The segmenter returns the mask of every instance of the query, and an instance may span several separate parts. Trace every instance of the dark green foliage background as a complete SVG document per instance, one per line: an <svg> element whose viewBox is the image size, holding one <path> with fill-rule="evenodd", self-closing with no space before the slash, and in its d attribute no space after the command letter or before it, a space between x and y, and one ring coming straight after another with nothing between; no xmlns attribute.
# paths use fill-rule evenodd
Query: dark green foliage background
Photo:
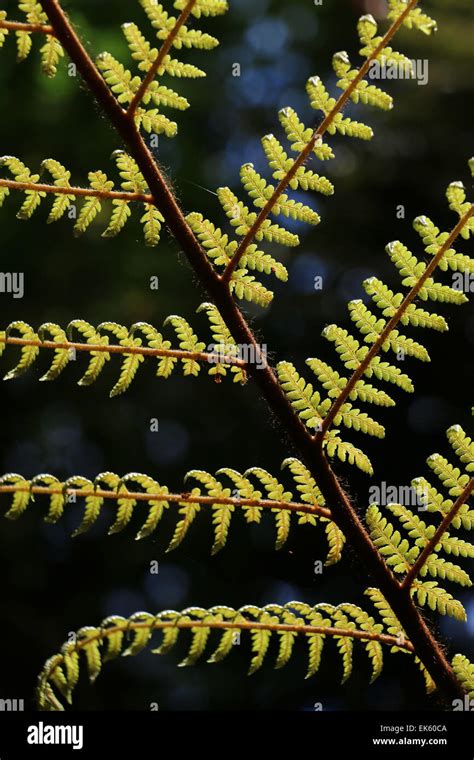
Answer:
<svg viewBox="0 0 474 760"><path fill-rule="evenodd" d="M78 506L56 527L39 522L45 505L39 502L15 525L3 519L0 534L0 575L2 582L0 697L24 697L31 707L37 671L71 631L109 615L199 605L308 601L358 601L368 578L349 546L342 564L318 576L313 573L314 561L324 558L324 542L309 525L294 529L286 549L273 552L273 525L248 528L236 514L227 549L210 559L211 533L209 515L202 514L179 551L164 553L175 522L168 514L155 539L134 543L132 530L106 538L106 519L90 534L72 541L68 535L81 518ZM316 355L334 361L320 334L326 323L346 322L345 301L362 295L361 280L376 273L397 287L396 274L383 249L388 241L398 238L423 253L410 220L424 212L445 230L455 223L443 195L450 180L463 179L470 188L466 162L472 152L468 107L472 99L472 7L469 0L429 1L425 8L439 20L439 33L431 38L403 30L395 45L412 57L429 59L429 85L421 88L413 82L387 83L396 100L394 112L385 115L358 107L357 116L375 126L376 137L369 145L339 137L332 141L338 158L324 167L337 186L334 199L313 198L324 221L304 236L301 248L287 255L291 283L278 289L271 310L251 310L252 324L274 359L292 359L302 370L304 357ZM2 386L0 469L30 476L46 470L64 478L77 472L92 477L102 470L147 472L177 491L187 469L261 466L275 472L291 450L251 383L244 389L206 378L158 380L147 361L127 395L111 401L107 395L120 368L116 359L90 390L74 385L85 365L81 358L56 383L39 385L40 365L22 379ZM183 207L222 221L213 189L224 183L237 188L239 165L247 160L261 165L260 136L278 130L277 109L290 104L314 121L303 91L307 77L318 73L335 89L330 64L332 53L345 48L357 60L356 22L360 13L384 8L383 0L325 0L319 8L309 0L235 0L227 17L203 24L222 39L217 53L186 56L209 71L207 80L178 84L193 106L179 118L180 134L173 142L162 140L157 157L169 174ZM159 326L169 313L183 314L206 336L205 320L193 312L206 297L174 242L165 236L157 251L144 248L136 221L115 242L101 239L96 226L83 239L74 239L68 222L46 228L44 208L28 224L15 219L19 198L10 197L0 213L1 271L25 271L26 293L23 302L0 295L2 328L18 317L36 326L49 320L64 325L77 316L96 324L106 319L129 325L141 319ZM421 678L401 657L388 659L385 674L368 689L368 665L361 653L353 679L340 689L340 661L329 643L319 676L306 682L303 646L284 671L273 671L269 659L262 671L247 679L247 642L223 665L176 670L176 655L162 659L146 654L108 666L93 689L81 682L76 703L77 707L148 710L151 702L163 709L272 708L312 709L316 701L327 709L428 707ZM73 180L83 184L89 170L100 168L113 175L110 153L121 145L77 79L67 76L65 63L55 81L46 81L39 72L37 52L26 64L16 66L11 38L0 53L1 153L17 155L36 170L43 158L53 156L73 170ZM444 431L451 423L469 424L474 319L468 307L447 309L450 336L422 335L434 359L425 367L407 359L418 392L410 398L397 393L398 409L386 412L387 437L383 445L359 437L376 466L375 482L403 485L424 472L425 456L436 450L446 453ZM110 51L129 62L118 25L135 19L152 38L137 2L79 0L65 4L92 52ZM474 608L471 595L463 594L471 616L468 626L443 621L440 635L453 641L453 650L473 656ZM369 480L346 467L341 474L362 511L367 505ZM14 363L11 348L2 360L2 375ZM324 275L324 291L313 292L314 276ZM159 276L159 293L149 290L149 277ZM230 76L234 62L242 64L241 79ZM148 432L152 417L159 418L160 433ZM161 562L158 577L148 572L152 560ZM406 207L406 220L395 218L398 203Z"/></svg>

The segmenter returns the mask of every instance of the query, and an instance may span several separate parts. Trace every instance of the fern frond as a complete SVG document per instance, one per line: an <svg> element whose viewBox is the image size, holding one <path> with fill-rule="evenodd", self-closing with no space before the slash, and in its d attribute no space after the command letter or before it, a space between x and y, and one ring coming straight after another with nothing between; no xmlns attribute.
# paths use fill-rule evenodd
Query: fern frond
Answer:
<svg viewBox="0 0 474 760"><path fill-rule="evenodd" d="M444 457L438 454L434 454L428 458L427 463L440 480L451 496L459 496L469 483L469 476L466 474L462 474L460 469L454 466Z"/></svg>
<svg viewBox="0 0 474 760"><path fill-rule="evenodd" d="M222 317L212 304L203 304L198 310L206 311L215 342L209 349L197 338L188 322L182 317L172 315L165 320L164 326L171 325L177 334L178 346L174 347L155 327L143 322L135 323L130 329L113 322L105 322L95 328L85 320L74 319L65 330L55 323L45 323L35 332L31 326L21 321L12 322L5 331L0 331L0 357L8 346L20 346L20 358L15 367L5 375L4 380L14 379L30 369L39 357L42 349L54 352L50 368L39 380L46 381L55 380L76 356L77 351L89 354L89 365L78 385L88 386L96 381L107 363L115 353L123 357L120 376L110 396L122 394L128 389L145 358L158 358L156 376L167 379L178 364L182 364L184 376L198 376L203 365L209 364L208 374L219 379L230 370L234 377L234 382L246 383L246 361L240 358L238 348L229 332L223 329ZM81 340L73 340L74 332L79 333Z"/></svg>
<svg viewBox="0 0 474 760"><path fill-rule="evenodd" d="M25 15L26 21L15 22L8 19L6 11L0 11L0 49L11 30L15 32L17 51L17 61L22 63L29 55L33 46L32 37L37 36L44 36L45 41L40 49L41 59L41 67L44 74L50 78L56 75L59 62L64 55L63 47L55 36L53 28L49 25L47 16L44 12L40 3L35 0L18 0L18 10Z"/></svg>
<svg viewBox="0 0 474 760"><path fill-rule="evenodd" d="M307 84L307 91L312 107L322 112L325 118L317 129L307 128L291 107L280 110L279 117L292 151L299 153L296 159L291 158L277 136L269 133L262 138L262 146L273 178L279 182L275 187L250 164L246 162L241 168L241 181L258 212L251 212L229 188L220 188L217 194L226 214L241 240L233 241L215 224L194 213L187 218L191 226L205 226L212 238L217 231L220 245L216 246L199 231L206 241L215 266L223 269L222 278L236 296L266 306L271 300L271 294L255 298L253 290L235 286L235 273L241 271L244 277L248 277L246 270L251 269L286 280L286 271L273 257L257 248L254 241L260 242L264 239L291 246L297 245L298 237L269 222L270 215L290 218L297 222L314 225L319 223L320 217L316 210L298 200L289 197L286 190L315 191L329 196L335 191L332 182L305 166L308 158L312 155L323 161L335 157L332 148L323 142L323 135L339 133L370 140L373 134L371 127L343 116L342 109L349 98L357 102L368 103L387 109L393 105L390 96L363 80L368 70L366 63L359 70L351 69L346 54L337 54L334 59L334 66L340 78L338 84L344 91L337 101L329 95L319 77L311 77ZM386 35L387 40L393 36L401 24L398 18ZM374 62L380 52L377 44L367 55ZM408 10L400 14L405 17Z"/></svg>
<svg viewBox="0 0 474 760"><path fill-rule="evenodd" d="M205 656L208 647L212 650L206 661L213 663L220 662L231 653L235 640L235 633L248 634L250 645L250 675L255 672L264 664L272 639L278 642L278 652L275 664L276 669L288 664L297 641L303 640L308 645L309 663L307 678L314 675L319 671L325 638L334 638L343 659L344 681L351 675L353 644L359 640L365 647L373 664L372 682L379 675L383 665L382 644L410 652L414 649L409 641L400 642L397 638L383 632L383 626L354 604L343 604L338 607L322 604L313 607L300 602L290 602L285 605L270 604L263 608L247 605L237 610L226 606L215 606L208 610L193 606L180 612L169 610L154 615L144 612L136 613L127 620L118 616L107 617L99 627L82 627L71 641L62 646L60 653L47 660L38 680L37 696L39 708L43 710L64 710L60 697L70 704L83 661L92 684L102 670L103 663L119 656L135 656L151 643L157 633L161 633L161 644L150 651L155 654L168 653L176 644L183 630L191 632L188 653L180 666L194 665Z"/></svg>
<svg viewBox="0 0 474 760"><path fill-rule="evenodd" d="M430 608L444 614L449 614L461 620L465 619L465 612L461 604L435 581L422 581L427 576L460 584L464 588L472 585L469 575L462 567L439 555L443 553L457 557L472 558L474 554L474 545L452 534L449 529L472 528L474 524L467 500L474 489L474 480L467 475L460 476L459 471L440 455L433 455L426 461L433 466L441 477L444 487L451 490L457 497L455 502L439 493L423 478L415 479L412 484L422 503L425 513L441 513L443 519L440 524L429 523L412 512L407 505L390 503L385 507L400 523L401 531L396 530L384 515L378 505L372 504L366 512L366 520L372 539L386 562L397 573L403 574L402 587L410 590L422 607L426 602ZM463 445L469 440L460 426L455 426L447 432L450 443L454 432L457 442ZM472 463L472 454L468 453L468 458Z"/></svg>
<svg viewBox="0 0 474 760"><path fill-rule="evenodd" d="M364 381L364 377L392 383L409 393L414 390L411 378L398 367L381 359L379 353L392 351L398 360L408 356L424 361L430 360L427 348L400 331L399 326L427 327L441 331L448 329L444 317L429 312L412 303L417 298L461 305L467 301L466 295L455 288L435 281L432 274L446 256L450 257L452 267L467 267L467 257L460 259L452 258L459 255L451 247L454 241L474 218L474 205L463 206L464 215L455 227L437 247L432 260L429 264L420 261L399 241L390 243L386 250L402 277L402 284L410 289L406 296L395 292L375 277L367 278L363 284L367 294L371 296L382 317L374 313L359 299L351 301L348 306L350 317L362 337L363 342L344 328L334 324L326 325L322 335L333 343L342 363L353 374L346 380L328 364L316 358L307 359L307 363L328 395L324 399L311 384L305 396L306 382L293 367L293 388L285 377L283 390L291 394L290 401L298 403L300 409L305 410L313 424L317 423L319 441L324 443L332 425L343 425L380 437L384 436L384 429L377 421L368 417L364 411L353 408L351 402L357 399L385 406L395 405L392 398ZM425 238L431 244L438 236L438 231L431 229L426 221L423 226ZM339 449L333 438L328 450L331 456L338 455L344 461L344 449ZM319 97L326 103L328 94L318 82ZM466 476L457 486L462 490L466 481ZM370 462L361 468L370 472ZM310 412L311 408L318 414L317 420ZM419 228L419 218L414 225Z"/></svg>
<svg viewBox="0 0 474 760"><path fill-rule="evenodd" d="M290 460L289 467L298 490L302 493L301 501L294 501L292 493L276 478L261 468L253 467L243 474L230 468L222 468L214 476L202 470L191 470L185 477L186 482L192 480L196 485L190 490L175 494L147 474L133 472L122 476L109 472L100 473L93 482L81 476L74 476L63 482L49 474L41 474L30 480L13 472L0 477L0 494L8 495L12 500L5 516L11 520L17 520L38 497L48 498L50 506L45 518L46 522L56 522L63 516L66 505L84 501L83 520L72 536L82 535L95 525L107 501L116 504L115 518L108 532L110 536L126 529L139 505L140 512L149 509L135 539L140 540L155 533L164 514L173 504L178 507L178 521L167 551L177 548L186 536L198 513L205 507L210 508L214 533L213 555L226 545L233 513L241 511L247 523L260 523L265 510L274 515L277 531L276 549L281 549L288 539L292 514L298 519L298 524L309 523L315 526L318 518L324 521L329 545L328 566L340 560L345 540L341 532L331 520L331 513L324 505L324 501L315 483L305 480L305 467L296 460ZM261 485L266 493L263 497Z"/></svg>
<svg viewBox="0 0 474 760"><path fill-rule="evenodd" d="M10 156L0 157L0 167L5 167L13 175L14 180L0 179L0 199L2 203L11 190L25 193L25 200L17 215L18 219L29 219L47 196L52 194L55 198L47 220L49 224L58 221L67 213L70 206L81 198L85 199L74 225L74 232L76 236L84 233L102 210L102 202L106 200L112 203L112 212L108 226L101 236L108 238L115 237L124 227L131 215L131 204L138 202L143 203L144 213L140 218L144 231L145 245L155 246L159 243L161 229L164 219L160 211L154 204L145 181L135 161L123 151L116 151L113 155L121 180L121 190L114 190L114 184L102 170L89 172L90 187L73 187L70 183L70 172L55 159L47 159L42 162L42 169L46 170L53 176L54 185L39 184L40 174L34 174L17 158ZM70 218L76 219L75 212Z"/></svg>
<svg viewBox="0 0 474 760"><path fill-rule="evenodd" d="M216 38L197 29L189 28L186 23L192 14L196 18L217 16L226 12L228 8L227 2L179 2L174 5L181 12L177 17L170 15L161 3L151 0L139 0L156 34L156 38L163 44L157 48L150 43L136 23L126 23L121 26L133 60L137 63L138 70L145 73L144 79L134 74L108 52L102 53L97 60L97 64L117 100L126 107L128 116L147 132L174 137L178 129L177 124L161 112L162 107L183 110L189 108L189 101L161 82L163 76L196 78L206 76L202 70L191 64L181 62L171 55L171 49L193 48L201 50L211 50L219 44ZM157 108L150 108L152 102Z"/></svg>

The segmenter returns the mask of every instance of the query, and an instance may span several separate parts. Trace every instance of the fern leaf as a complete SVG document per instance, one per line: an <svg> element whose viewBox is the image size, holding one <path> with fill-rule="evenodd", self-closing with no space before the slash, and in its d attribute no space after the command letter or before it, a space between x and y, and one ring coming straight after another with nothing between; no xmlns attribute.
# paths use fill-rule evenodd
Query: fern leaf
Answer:
<svg viewBox="0 0 474 760"><path fill-rule="evenodd" d="M71 360L71 351L67 348L57 348L54 353L54 358L50 368L40 379L40 381L48 381L55 380L65 368ZM59 326L53 323L44 323L38 331L38 336L41 341L45 341L45 336L49 334L52 338L54 342L63 344L68 342L66 332Z"/></svg>
<svg viewBox="0 0 474 760"><path fill-rule="evenodd" d="M366 513L366 519L372 539L388 565L397 573L404 573L408 571L419 554L419 547L415 546L411 547L408 541L400 535L381 513L377 505L373 504L368 509Z"/></svg>
<svg viewBox="0 0 474 760"><path fill-rule="evenodd" d="M319 410L321 398L319 393L314 391L312 385L304 380L297 372L293 364L289 362L280 362L277 367L278 378L287 396L298 415L305 423L308 428L313 429L319 429L322 423L322 417Z"/></svg>
<svg viewBox="0 0 474 760"><path fill-rule="evenodd" d="M470 697L474 699L474 664L469 661L468 658L458 653L453 659L452 663L454 672L455 672L456 676Z"/></svg>
<svg viewBox="0 0 474 760"><path fill-rule="evenodd" d="M188 323L183 317L172 315L166 319L164 324L171 324L174 328L178 336L180 348L187 351L194 352L202 352L206 348L205 343L199 341L197 337ZM198 362L190 359L183 359L184 374L196 376L200 370L200 366Z"/></svg>
<svg viewBox="0 0 474 760"><path fill-rule="evenodd" d="M383 627L378 623L362 609L352 604L341 604L340 609L356 622L360 629L372 633L380 633ZM383 667L383 651L380 642L376 640L368 640L365 644L366 650L372 664L372 671L371 684L381 675Z"/></svg>
<svg viewBox="0 0 474 760"><path fill-rule="evenodd" d="M425 560L426 561L420 572L421 576L431 575L431 577L445 579L458 584L464 587L469 587L473 585L467 572L457 565L437 556L433 554Z"/></svg>
<svg viewBox="0 0 474 760"><path fill-rule="evenodd" d="M474 472L474 443L471 438L468 437L462 428L458 425L454 425L447 431L447 435L449 442L455 453L463 464L465 464L466 473Z"/></svg>
<svg viewBox="0 0 474 760"><path fill-rule="evenodd" d="M465 489L469 481L469 475L461 473L460 469L450 464L447 459L438 454L433 454L428 458L427 462L429 466L439 478L451 496L459 496Z"/></svg>
<svg viewBox="0 0 474 760"><path fill-rule="evenodd" d="M440 232L439 228L426 216L418 216L413 223L414 229L418 232L424 243L426 252L433 256L437 254L439 250L446 242L449 236L448 232ZM448 269L453 271L474 273L474 260L468 256L457 252L451 247L446 250L439 263L439 268L443 271L448 271Z"/></svg>
<svg viewBox="0 0 474 760"><path fill-rule="evenodd" d="M374 85L369 84L366 80L359 81L354 87L353 83L359 73L357 69L351 69L351 64L347 52L342 51L333 55L333 68L339 79L336 86L345 91L352 85L350 97L353 102L366 104L377 107L383 110L391 110L393 107L393 101L392 97Z"/></svg>
<svg viewBox="0 0 474 760"><path fill-rule="evenodd" d="M39 348L34 345L26 345L21 348L20 359L15 368L11 370L4 376L3 380L10 380L18 377L29 369L36 359L39 353ZM15 321L9 325L5 333L7 339L13 331L17 331L24 340L38 341L39 337L27 323L20 321Z"/></svg>
<svg viewBox="0 0 474 760"><path fill-rule="evenodd" d="M275 188L267 183L255 170L252 163L242 165L241 172L241 177L243 186L257 208L263 208L266 204L268 200L274 193ZM288 198L287 194L282 194L272 209L272 214L276 216L282 214L295 220L314 225L317 225L320 221L319 215L311 208L301 203Z"/></svg>
<svg viewBox="0 0 474 760"><path fill-rule="evenodd" d="M354 465L367 474L373 475L373 468L369 458L359 449L349 442L342 441L337 434L340 431L334 430L330 430L322 442L330 458L336 456L343 462L348 461L350 465Z"/></svg>
<svg viewBox="0 0 474 760"><path fill-rule="evenodd" d="M363 140L370 140L373 136L373 132L371 128L365 124L354 121L347 117L345 117L339 112L333 118L331 122L327 127L328 133L333 135L337 132L350 137L356 137ZM310 99L310 104L313 109L321 111L326 117L332 111L336 103L335 99L330 97L325 88L320 78L315 76L309 79L307 85L307 92Z"/></svg>
<svg viewBox="0 0 474 760"><path fill-rule="evenodd" d="M268 134L262 140L262 144L269 163L270 168L273 169L273 178L277 180L282 180L292 168L294 164L294 160L288 157L281 144L274 135ZM289 184L291 189L296 190L300 187L306 191L311 190L316 191L328 196L334 194L334 186L327 178L318 175L304 167L299 167L294 177Z"/></svg>
<svg viewBox="0 0 474 760"><path fill-rule="evenodd" d="M466 621L466 613L463 605L444 589L439 586L436 581L414 581L411 591L412 595L416 597L417 602L422 606L428 605L431 610L436 611L443 615L448 615L462 622Z"/></svg>
<svg viewBox="0 0 474 760"><path fill-rule="evenodd" d="M10 520L17 520L24 512L27 508L30 500L30 485L28 481L20 475L13 473L8 473L0 478L0 486L15 486L17 490L14 491L12 498L12 502L8 511L6 512L5 517Z"/></svg>
<svg viewBox="0 0 474 760"><path fill-rule="evenodd" d="M305 127L296 113L292 108L288 107L280 110L279 114L279 118L288 139L291 144L291 149L295 152L299 152L303 151L313 136L313 129ZM334 154L331 147L323 142L321 137L316 141L313 152L319 160L326 160L334 158Z"/></svg>
<svg viewBox="0 0 474 760"><path fill-rule="evenodd" d="M404 17L403 24L410 29L416 29L427 35L437 31L437 24L435 20L430 17L419 8L414 8ZM400 17L403 12L406 11L407 4L407 0L388 0L389 11L387 15L387 19L394 20Z"/></svg>
<svg viewBox="0 0 474 760"><path fill-rule="evenodd" d="M273 293L256 280L254 276L249 274L245 268L233 271L230 283L231 292L234 292L237 298L246 300L262 307L268 306L273 299Z"/></svg>

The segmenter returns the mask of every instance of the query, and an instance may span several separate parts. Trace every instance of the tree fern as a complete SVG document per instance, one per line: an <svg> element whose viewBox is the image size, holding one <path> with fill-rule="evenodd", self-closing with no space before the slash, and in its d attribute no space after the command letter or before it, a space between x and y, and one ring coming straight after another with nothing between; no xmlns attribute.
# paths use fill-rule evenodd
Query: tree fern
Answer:
<svg viewBox="0 0 474 760"><path fill-rule="evenodd" d="M47 321L37 331L18 319L0 333L0 350L17 344L21 356L5 378L12 379L28 369L48 350L54 353L43 380L55 380L80 350L90 356L81 385L93 384L114 352L123 358L112 396L126 391L146 357L158 359L157 375L166 379L180 362L185 376L197 376L205 362L216 381L229 372L237 383L253 378L298 454L282 463L291 475L295 497L281 481L258 464L243 473L227 467L213 475L198 468L188 473L191 490L176 494L150 476L133 472L122 477L108 470L91 479L77 474L64 481L46 472L31 479L10 473L0 478L0 493L9 495L8 519L20 518L37 496L47 499L46 522L58 523L73 500L84 500L83 518L74 535L88 531L100 517L106 500L115 505L109 535L126 530L142 505L147 505L136 539L154 535L166 510L179 509L168 549L179 547L200 513L209 512L213 531L213 554L225 547L235 513L242 512L247 523L259 523L268 509L275 520L277 549L287 543L293 512L300 523L322 524L328 543L327 567L339 562L346 542L366 561L368 572L378 583L366 589L370 611L353 602L306 604L199 608L109 617L97 627L82 627L45 666L39 678L38 702L41 709L59 709L70 700L80 675L82 651L91 682L99 676L104 660L136 655L151 644L154 654L170 652L186 629L191 638L181 666L192 666L205 656L218 663L232 653L235 632L249 635L249 674L263 666L275 647L275 668L284 668L302 638L308 649L307 678L316 674L333 638L343 683L352 675L354 648L364 647L373 681L382 674L385 647L413 658L429 692L438 687L448 696L472 693L473 666L462 654L449 661L417 608L465 620L465 609L444 584L472 584L464 567L451 560L473 558L474 547L454 531L472 528L472 442L458 425L447 431L458 465L437 453L427 463L441 482L441 493L422 477L412 483L423 498L423 518L403 504L369 505L364 521L325 457L337 457L373 474L367 454L340 437L341 425L380 438L385 434L381 423L359 408L359 402L390 408L395 400L375 383L384 380L411 393L413 382L397 365L381 359L382 352L429 361L428 349L399 328L417 326L446 331L446 319L413 302L416 298L458 305L468 300L460 290L434 278L435 270L472 274L473 260L452 247L459 236L467 240L474 229L474 210L460 181L449 185L446 199L457 220L452 232L442 232L425 216L413 223L423 242L429 263L417 258L398 240L386 249L409 293L396 293L376 277L367 279L363 287L382 314L374 314L363 301L352 301L348 311L363 340L336 324L325 327L324 336L333 343L348 373L347 379L320 358L306 360L323 391L300 375L291 361L281 361L277 368L239 358L239 345L246 345L261 359L263 354L233 296L266 307L274 296L258 275L274 275L283 282L289 277L272 246L296 247L301 224L318 225L321 216L302 193L333 194L331 181L308 166L310 156L324 162L335 156L324 136L338 134L369 140L373 129L342 112L349 100L390 111L392 96L364 79L373 63L411 68L410 60L390 46L401 25L430 35L437 25L413 0L388 0L389 27L382 37L372 16L362 16L357 24L364 64L354 69L346 52L335 53L332 63L340 95L337 100L318 75L310 78L306 87L310 105L318 114L319 125L308 129L292 107L279 112L288 146L271 133L261 141L272 179L268 180L259 167L245 162L240 170L245 202L229 187L218 188L217 197L235 235L196 212L183 214L142 133L176 135L177 125L162 109L186 110L189 102L162 77L200 77L203 71L170 55L172 48L213 49L218 40L190 25L191 19L218 15L228 10L224 0L175 0L176 16L155 0L140 0L160 44L155 49L136 24L125 24L123 32L140 75L135 74L107 51L93 61L57 0L19 3L27 21L15 23L0 13L0 46L11 31L16 31L21 59L30 52L32 34L44 35L43 70L53 76L60 57L66 52L126 149L114 154L121 181L118 191L102 170L89 173L89 187L72 186L70 171L52 158L41 165L53 180L47 185L20 160L6 155L1 164L13 178L0 178L0 203L14 190L23 194L19 218L28 220L50 194L54 199L46 220L53 223L66 216L74 221L74 233L83 234L103 211L102 202L112 203L103 235L112 238L125 227L137 202L146 245L157 245L162 227L167 224L212 299L198 309L208 317L214 345L208 348L184 317L172 315L165 322L178 347L147 323L137 322L130 329L108 320L96 328L84 320L74 319L66 329Z"/></svg>

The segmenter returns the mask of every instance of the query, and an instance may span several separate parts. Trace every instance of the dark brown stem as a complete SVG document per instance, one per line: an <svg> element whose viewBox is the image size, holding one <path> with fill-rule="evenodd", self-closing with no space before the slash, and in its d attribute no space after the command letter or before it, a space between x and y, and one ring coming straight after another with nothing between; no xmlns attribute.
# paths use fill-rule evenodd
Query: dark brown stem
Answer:
<svg viewBox="0 0 474 760"><path fill-rule="evenodd" d="M429 630L409 595L402 589L372 542L362 522L325 458L321 446L317 446L303 424L295 414L280 385L274 372L268 365L261 370L252 364L248 369L276 417L312 474L331 509L332 516L367 567L412 642L417 654L438 686L448 698L463 696L464 692L441 648ZM237 343L252 346L258 361L261 356L261 350L252 332L225 285L214 270L184 217L141 136L111 93L75 32L57 0L42 0L42 5L61 43L77 67L90 91L134 157L169 228L181 247L197 276L212 298Z"/></svg>
<svg viewBox="0 0 474 760"><path fill-rule="evenodd" d="M228 265L222 277L224 282L229 283L232 274L249 246L253 241L261 226L272 211L278 200L287 188L301 166L303 166L311 154L318 139L324 135L338 113L340 113L360 82L364 79L370 68L372 62L377 59L382 50L386 47L402 25L404 20L417 4L419 0L410 0L402 14L395 20L386 33L379 44L368 57L353 80L340 96L331 110L325 117L319 126L314 132L310 140L293 164L287 174L282 179L246 234Z"/></svg>
<svg viewBox="0 0 474 760"><path fill-rule="evenodd" d="M360 364L354 372L346 385L331 407L321 426L321 430L316 437L322 440L356 384L368 368L372 360L380 351L391 332L396 328L409 306L417 296L426 281L437 267L446 252L451 246L474 213L474 205L471 205L470 209L462 216L434 258L430 261L423 274L406 296L396 312L386 325Z"/></svg>
<svg viewBox="0 0 474 760"><path fill-rule="evenodd" d="M443 536L448 529L461 508L467 501L474 488L474 478L472 478L463 492L456 500L453 506L441 523L432 538L425 547L404 579L402 584L402 588L409 589L419 574L426 561L433 552Z"/></svg>
<svg viewBox="0 0 474 760"><path fill-rule="evenodd" d="M196 0L189 0L189 1L179 16L175 25L171 30L159 51L156 59L147 73L129 106L127 112L127 116L131 119L133 119L137 108L155 77L166 56L171 48L177 35L191 13L196 3Z"/></svg>

